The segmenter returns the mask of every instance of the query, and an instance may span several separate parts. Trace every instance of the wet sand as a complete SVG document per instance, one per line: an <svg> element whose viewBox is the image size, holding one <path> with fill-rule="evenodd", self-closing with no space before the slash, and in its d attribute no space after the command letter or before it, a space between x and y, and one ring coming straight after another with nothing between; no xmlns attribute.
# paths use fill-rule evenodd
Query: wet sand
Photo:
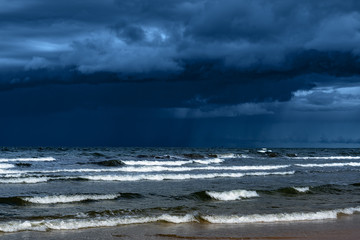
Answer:
<svg viewBox="0 0 360 240"><path fill-rule="evenodd" d="M47 239L66 240L75 239L79 240L92 239L106 240L107 239L150 239L163 240L190 239L229 240L252 239L260 239L264 240L273 239L328 239L355 240L360 239L360 214L349 216L342 216L335 220L282 223L274 223L270 224L266 223L248 224L208 224L204 223L200 224L196 223L179 224L159 223L126 225L108 228L98 228L74 230L42 232L27 231L16 233L10 233L0 234L0 239L4 240L27 239Z"/></svg>

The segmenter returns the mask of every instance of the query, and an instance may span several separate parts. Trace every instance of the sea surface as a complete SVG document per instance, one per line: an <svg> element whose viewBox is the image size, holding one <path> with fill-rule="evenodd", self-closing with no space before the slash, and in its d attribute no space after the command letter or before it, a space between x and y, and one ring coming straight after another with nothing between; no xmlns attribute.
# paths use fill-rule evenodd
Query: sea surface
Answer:
<svg viewBox="0 0 360 240"><path fill-rule="evenodd" d="M153 222L168 222L174 224L192 222L202 224L254 224L335 219L345 215L357 214L360 210L360 149L235 149L213 148L206 149L180 148L0 148L0 232L37 231L60 230L118 226L126 224L139 224Z"/></svg>

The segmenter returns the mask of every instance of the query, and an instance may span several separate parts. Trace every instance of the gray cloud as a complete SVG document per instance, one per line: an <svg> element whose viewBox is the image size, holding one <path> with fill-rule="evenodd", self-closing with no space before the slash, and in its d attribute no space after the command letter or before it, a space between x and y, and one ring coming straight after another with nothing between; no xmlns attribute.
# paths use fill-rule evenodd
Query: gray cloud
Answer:
<svg viewBox="0 0 360 240"><path fill-rule="evenodd" d="M239 68L277 68L283 65L290 53L312 49L323 51L345 51L358 54L359 26L359 3L355 1L340 1L334 0L321 3L314 1L238 1L234 0L214 1L144 1L88 1L85 6L82 1L51 3L41 0L28 2L18 0L4 5L4 13L0 19L2 26L1 35L6 37L0 42L2 52L0 57L4 62L7 58L9 66L25 65L34 57L40 57L58 66L76 66L82 71L123 71L133 65L135 61L139 61L139 68L128 70L132 73L180 69L181 60L192 59L220 60L227 66Z"/></svg>
<svg viewBox="0 0 360 240"><path fill-rule="evenodd" d="M355 145L358 141L360 94L358 86L360 82L360 2L356 0L301 1L295 0L122 0L66 0L62 1L28 0L2 1L0 12L0 95L2 144L42 144L135 145L220 146L259 146L273 144L288 146L311 143L331 144L335 142Z"/></svg>
<svg viewBox="0 0 360 240"><path fill-rule="evenodd" d="M340 88L349 83L358 83L360 72L359 49L358 45L360 33L360 3L356 1L291 1L183 0L160 1L156 0L89 1L85 4L79 0L55 2L18 0L3 3L0 19L0 35L0 90L4 91L20 89L29 88L29 92L40 92L51 84L51 91L66 92L74 105L84 106L81 100L71 94L80 94L66 85L74 85L74 90L84 85L83 92L92 106L136 106L187 110L187 116L203 117L232 116L275 113L283 101L297 109L328 109L352 102L353 106L357 106L357 94L348 95L334 91L329 93L318 89L322 86ZM106 100L92 97L95 89L92 84L96 85ZM54 103L64 109L72 104ZM296 96L301 91L307 92L307 96ZM276 108L268 108L267 103L273 103Z"/></svg>

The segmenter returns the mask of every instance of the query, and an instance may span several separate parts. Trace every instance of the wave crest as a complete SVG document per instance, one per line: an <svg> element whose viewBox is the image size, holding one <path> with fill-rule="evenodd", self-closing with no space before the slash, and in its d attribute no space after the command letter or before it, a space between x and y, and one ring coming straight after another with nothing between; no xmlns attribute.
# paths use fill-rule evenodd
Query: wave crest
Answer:
<svg viewBox="0 0 360 240"><path fill-rule="evenodd" d="M27 162L38 162L55 161L56 159L52 157L42 157L38 158L0 158L0 162L18 162L22 161Z"/></svg>
<svg viewBox="0 0 360 240"><path fill-rule="evenodd" d="M259 196L256 191L238 190L233 190L229 191L220 192L210 191L206 191L206 194L210 196L212 198L217 200L226 201L237 200L241 199L246 198L258 197Z"/></svg>
<svg viewBox="0 0 360 240"><path fill-rule="evenodd" d="M170 223L182 223L193 222L197 221L193 215L189 214L182 216L178 216L166 214L161 215L153 217L129 217L107 218L80 219L54 220L30 221L13 221L5 223L0 224L0 231L5 232L14 232L27 230L34 231L61 230L72 230L84 228L103 227L109 227L121 225L146 223L162 221Z"/></svg>
<svg viewBox="0 0 360 240"><path fill-rule="evenodd" d="M356 167L360 167L360 163L358 162L349 162L345 163L331 163L315 164L295 164L296 166L305 167L340 167L349 166Z"/></svg>
<svg viewBox="0 0 360 240"><path fill-rule="evenodd" d="M120 194L109 194L105 195L90 194L86 194L82 195L56 195L52 196L34 197L26 197L21 199L27 202L39 204L45 204L64 203L68 203L85 201L92 200L112 200L117 198L120 197Z"/></svg>
<svg viewBox="0 0 360 240"><path fill-rule="evenodd" d="M211 216L209 215L205 216L201 217L208 222L213 223L225 223L229 224L244 223L259 223L280 222L303 221L317 220L332 219L336 219L339 214L345 214L350 215L356 212L360 212L360 207L353 208L349 208L332 210L325 211L311 212L300 212L288 213L266 214L257 214L241 216L234 215L228 216Z"/></svg>
<svg viewBox="0 0 360 240"><path fill-rule="evenodd" d="M164 180L175 180L198 179L208 179L221 177L226 178L238 178L246 176L256 176L279 175L290 175L295 173L293 170L288 172L263 172L241 173L221 173L199 174L152 174L130 175L108 175L86 176L81 176L80 178L89 180L98 181L130 181L151 180L159 181Z"/></svg>

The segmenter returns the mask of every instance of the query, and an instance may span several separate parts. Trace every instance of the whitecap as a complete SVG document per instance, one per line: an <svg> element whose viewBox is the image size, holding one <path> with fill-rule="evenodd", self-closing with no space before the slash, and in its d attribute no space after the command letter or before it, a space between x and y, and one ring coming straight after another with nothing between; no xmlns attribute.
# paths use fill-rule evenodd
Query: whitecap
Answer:
<svg viewBox="0 0 360 240"><path fill-rule="evenodd" d="M189 160L187 161L157 161L143 160L141 161L122 161L127 165L136 165L153 166L160 166L164 165L167 166L179 166L191 163L193 162Z"/></svg>
<svg viewBox="0 0 360 240"><path fill-rule="evenodd" d="M220 158L226 158L224 159L229 158L237 158L240 156L238 154L230 153L225 153L223 154L218 154L216 155Z"/></svg>
<svg viewBox="0 0 360 240"><path fill-rule="evenodd" d="M340 167L349 166L356 167L360 167L360 163L358 162L349 162L345 163L331 163L315 164L295 164L296 166L305 167Z"/></svg>
<svg viewBox="0 0 360 240"><path fill-rule="evenodd" d="M226 201L236 200L246 198L258 197L259 196L256 191L238 190L232 190L230 191L217 192L215 191L206 191L206 194L210 196L212 198L217 200Z"/></svg>
<svg viewBox="0 0 360 240"><path fill-rule="evenodd" d="M219 158L213 158L213 159L197 160L192 160L192 162L202 164L208 164L219 163L224 162L224 160Z"/></svg>
<svg viewBox="0 0 360 240"><path fill-rule="evenodd" d="M188 160L178 161L180 160L172 161L152 161L148 160L126 161L125 159L124 163L127 165L134 165L153 166L180 166L193 163L203 164L207 164L220 163L224 161L223 159L217 158L211 158L213 159L209 159L199 160L198 159L192 160Z"/></svg>
<svg viewBox="0 0 360 240"><path fill-rule="evenodd" d="M135 166L115 168L90 168L68 169L46 170L32 170L28 171L24 170L20 171L4 170L0 169L0 174L20 173L20 174L33 173L48 173L71 172L130 172L161 172L165 171L172 172L199 171L197 170L214 171L236 171L259 170L273 170L287 168L291 165L255 165L253 166L207 166L187 167L183 167L175 166L171 167L165 166Z"/></svg>
<svg viewBox="0 0 360 240"><path fill-rule="evenodd" d="M41 157L39 158L0 158L0 162L22 162L20 161L27 162L38 162L51 161L55 161L56 159L52 157Z"/></svg>
<svg viewBox="0 0 360 240"><path fill-rule="evenodd" d="M104 195L90 194L85 194L81 195L55 195L51 196L33 197L25 197L21 199L27 202L39 204L45 204L64 203L79 202L89 200L112 200L117 198L121 195L119 194L108 194Z"/></svg>
<svg viewBox="0 0 360 240"><path fill-rule="evenodd" d="M12 168L16 167L12 164L8 164L4 163L5 164L0 164L0 169L5 169Z"/></svg>
<svg viewBox="0 0 360 240"><path fill-rule="evenodd" d="M292 188L299 192L304 193L310 191L310 188L308 187L294 187Z"/></svg>
<svg viewBox="0 0 360 240"><path fill-rule="evenodd" d="M128 175L105 175L85 176L81 176L81 178L90 180L99 181L130 181L151 180L159 181L164 180L175 180L198 179L208 179L221 177L226 178L239 178L245 176L255 176L278 175L290 175L295 173L293 170L288 172L264 172L242 173L220 173L198 174L150 174Z"/></svg>
<svg viewBox="0 0 360 240"><path fill-rule="evenodd" d="M360 156L328 156L312 157L309 156L305 157L291 157L294 159L312 160L343 160L353 159L357 160L355 159L360 159Z"/></svg>
<svg viewBox="0 0 360 240"><path fill-rule="evenodd" d="M33 183L37 183L46 182L51 178L45 177L29 177L25 178L14 178L4 179L0 179L0 183L6 183L11 184L24 183L28 184Z"/></svg>

